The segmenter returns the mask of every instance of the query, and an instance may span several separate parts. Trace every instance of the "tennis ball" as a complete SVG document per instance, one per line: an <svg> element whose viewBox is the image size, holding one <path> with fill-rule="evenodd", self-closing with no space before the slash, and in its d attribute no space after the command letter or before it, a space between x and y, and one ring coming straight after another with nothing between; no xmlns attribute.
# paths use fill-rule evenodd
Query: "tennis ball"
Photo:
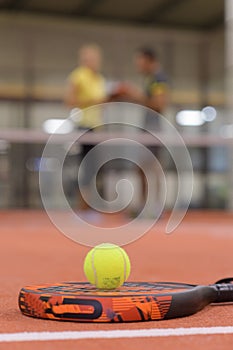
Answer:
<svg viewBox="0 0 233 350"><path fill-rule="evenodd" d="M125 282L129 275L131 266L129 258L126 252L120 247L116 245L108 243L104 243L97 246L90 250L86 256L84 263L84 271L87 278L90 283L94 285L100 289L113 289L121 286Z"/></svg>

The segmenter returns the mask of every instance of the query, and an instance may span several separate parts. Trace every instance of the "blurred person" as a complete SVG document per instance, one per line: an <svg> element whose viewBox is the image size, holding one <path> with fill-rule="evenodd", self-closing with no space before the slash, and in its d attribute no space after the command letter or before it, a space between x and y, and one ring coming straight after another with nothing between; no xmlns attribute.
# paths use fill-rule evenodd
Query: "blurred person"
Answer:
<svg viewBox="0 0 233 350"><path fill-rule="evenodd" d="M137 50L134 60L134 64L138 73L142 76L143 79L141 88L129 83L122 84L122 91L124 91L124 99L128 99L130 101L144 106L149 108L146 113L144 125L147 130L160 131L160 119L158 114L163 114L168 105L169 99L169 90L167 78L163 71L156 51L149 47L143 47ZM139 173L142 184L142 196L145 203L146 200L147 182L143 170L139 169ZM155 167L156 181L157 193L159 198L159 182L158 169ZM152 146L147 148L153 153L155 157L158 157L158 147Z"/></svg>
<svg viewBox="0 0 233 350"><path fill-rule="evenodd" d="M135 102L145 106L158 113L163 114L168 105L169 93L167 78L161 67L157 52L151 48L147 47L139 49L136 54L135 61L136 70L143 76L143 86L142 90L135 88L130 89L131 97ZM154 130L155 131L159 131L160 127L160 123L159 116L152 112L148 111L145 117L145 128ZM147 181L142 169L139 169L139 173L142 183L142 195L145 202L146 200ZM158 200L160 196L160 187L158 170L155 166L156 183ZM149 147L149 149L157 159L159 156L159 152L158 147L154 146Z"/></svg>
<svg viewBox="0 0 233 350"><path fill-rule="evenodd" d="M105 80L103 76L100 72L102 64L102 56L101 49L96 44L90 44L82 47L78 53L78 65L70 74L67 80L67 84L65 98L65 102L68 107L73 108L85 109L86 108L98 104L106 102L107 100L105 85ZM101 120L100 115L95 113L81 113L81 117L78 123L79 128L88 129L95 127Z"/></svg>
<svg viewBox="0 0 233 350"><path fill-rule="evenodd" d="M160 62L158 58L156 51L151 48L144 47L137 50L134 61L135 66L138 73L143 77L142 88L141 88L129 83L123 83L121 87L124 97L129 99L134 102L149 108L153 110L158 113L162 114L166 108L168 104L169 97L169 93L167 78L165 74L162 70Z"/></svg>
<svg viewBox="0 0 233 350"><path fill-rule="evenodd" d="M82 110L78 116L77 126L79 130L87 130L91 131L101 123L101 109L88 109L88 107L107 102L107 100L105 85L105 80L103 76L100 72L102 63L102 53L100 47L95 44L89 44L82 47L78 52L78 66L72 71L68 77L65 95L65 104L72 109L77 108ZM89 198L89 186L95 172L95 165L93 161L92 164L88 164L81 178L79 185L79 190L82 186L82 192L85 192L86 197ZM94 146L86 144L82 145L81 158L83 159ZM80 195L80 209L84 210L90 208Z"/></svg>
<svg viewBox="0 0 233 350"><path fill-rule="evenodd" d="M143 105L150 108L155 111L159 113L163 113L167 106L168 102L168 85L167 78L165 74L162 70L161 65L159 61L157 53L153 50L149 48L143 48L138 51L135 60L135 64L138 71L144 78L144 90L141 94L140 92L135 94L134 98Z"/></svg>

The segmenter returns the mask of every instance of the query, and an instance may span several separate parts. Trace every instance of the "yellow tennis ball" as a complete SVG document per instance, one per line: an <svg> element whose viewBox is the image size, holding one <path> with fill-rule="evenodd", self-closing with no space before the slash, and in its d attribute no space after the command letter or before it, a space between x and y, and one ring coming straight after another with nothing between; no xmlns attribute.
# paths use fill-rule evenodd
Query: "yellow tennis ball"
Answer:
<svg viewBox="0 0 233 350"><path fill-rule="evenodd" d="M84 271L87 278L89 282L95 286L100 289L114 289L121 286L125 282L129 276L131 267L129 258L125 250L118 246L113 244L108 243L104 243L97 246L90 250L86 256L84 263Z"/></svg>

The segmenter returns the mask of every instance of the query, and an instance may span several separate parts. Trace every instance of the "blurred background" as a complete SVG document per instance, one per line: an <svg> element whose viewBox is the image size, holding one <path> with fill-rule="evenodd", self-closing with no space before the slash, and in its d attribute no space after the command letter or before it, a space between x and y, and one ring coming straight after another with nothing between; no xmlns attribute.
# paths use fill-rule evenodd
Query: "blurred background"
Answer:
<svg viewBox="0 0 233 350"><path fill-rule="evenodd" d="M146 0L142 1L124 0L113 1L109 0L0 0L0 7L0 208L42 208L39 187L38 174L43 149L49 132L45 127L45 121L52 119L66 119L69 115L69 110L63 102L66 79L72 69L76 68L78 48L88 42L94 42L100 45L104 54L103 73L109 83L117 81L128 80L138 83L138 76L132 63L132 58L137 48L146 45L154 48L158 51L163 68L169 79L171 94L169 106L166 112L166 117L187 140L191 137L194 142L188 146L194 169L194 191L190 208L232 209L231 181L232 173L231 139L233 135L233 127L231 123L231 68L230 55L232 42L231 31L231 15L233 11L231 1L215 0ZM63 180L66 193L70 201L75 201L77 194L75 188L77 161L77 152L74 150L68 154L64 169ZM175 194L172 187L176 184L176 173L173 163L164 155L163 162L169 189L165 207L170 210ZM50 190L51 199L57 202L55 180L48 176L51 185ZM193 118L189 111L199 111L208 106L205 120L197 115ZM49 176L50 167L45 163L45 168ZM136 181L137 174L132 174ZM189 179L184 180L189 184ZM185 111L182 117L181 111Z"/></svg>

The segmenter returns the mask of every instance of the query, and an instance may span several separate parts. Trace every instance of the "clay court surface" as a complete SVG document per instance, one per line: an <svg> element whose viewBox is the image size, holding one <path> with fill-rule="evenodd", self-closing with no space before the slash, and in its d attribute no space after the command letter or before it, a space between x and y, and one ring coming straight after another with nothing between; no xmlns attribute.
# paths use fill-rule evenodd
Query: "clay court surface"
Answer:
<svg viewBox="0 0 233 350"><path fill-rule="evenodd" d="M165 321L117 324L89 324L81 323L48 321L30 318L22 315L18 308L17 301L19 289L26 285L65 281L86 281L82 270L83 260L89 248L76 244L64 236L52 225L44 211L1 211L0 216L1 242L0 249L1 255L0 274L1 278L0 319L0 349L88 349L162 349L166 350L175 349L204 349L211 350L220 349L233 350L233 328L228 328L233 326L233 304L209 306L193 316ZM132 270L130 281L165 281L184 282L198 284L206 284L213 283L219 279L233 276L233 260L232 256L233 240L233 214L222 212L202 212L190 211L181 224L172 234L168 235L164 233L167 220L166 214L151 231L135 242L124 247L131 258ZM103 226L110 225L120 220L119 217L103 217ZM52 340L47 339L52 336Z"/></svg>

